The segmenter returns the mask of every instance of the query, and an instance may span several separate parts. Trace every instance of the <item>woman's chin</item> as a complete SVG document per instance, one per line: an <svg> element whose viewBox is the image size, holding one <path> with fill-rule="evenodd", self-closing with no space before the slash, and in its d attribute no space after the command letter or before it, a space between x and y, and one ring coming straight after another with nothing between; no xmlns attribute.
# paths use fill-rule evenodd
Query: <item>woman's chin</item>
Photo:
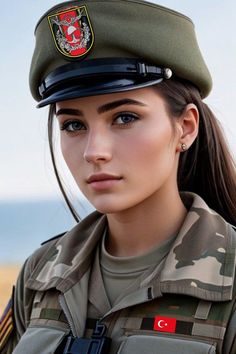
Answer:
<svg viewBox="0 0 236 354"><path fill-rule="evenodd" d="M127 209L128 207L128 206L121 202L120 204L117 199L118 198L112 198L112 200L95 200L90 200L90 202L97 211L103 214L112 214L121 212Z"/></svg>
<svg viewBox="0 0 236 354"><path fill-rule="evenodd" d="M103 206L99 205L100 206L93 205L95 209L99 212L103 214L112 214L117 213L123 211L123 209L116 208L118 207L114 205L115 206L107 206L101 205Z"/></svg>

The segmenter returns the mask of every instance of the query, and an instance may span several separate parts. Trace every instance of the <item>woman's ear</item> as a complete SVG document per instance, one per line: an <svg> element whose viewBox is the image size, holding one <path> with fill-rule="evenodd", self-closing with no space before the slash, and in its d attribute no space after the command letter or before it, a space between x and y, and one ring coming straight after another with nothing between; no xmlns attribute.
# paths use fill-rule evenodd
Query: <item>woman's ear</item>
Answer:
<svg viewBox="0 0 236 354"><path fill-rule="evenodd" d="M179 142L177 146L177 151L181 152L187 150L192 144L196 138L198 134L199 120L199 113L197 108L195 104L190 103L186 107L182 115L178 119L177 123L178 129L180 133L179 140Z"/></svg>

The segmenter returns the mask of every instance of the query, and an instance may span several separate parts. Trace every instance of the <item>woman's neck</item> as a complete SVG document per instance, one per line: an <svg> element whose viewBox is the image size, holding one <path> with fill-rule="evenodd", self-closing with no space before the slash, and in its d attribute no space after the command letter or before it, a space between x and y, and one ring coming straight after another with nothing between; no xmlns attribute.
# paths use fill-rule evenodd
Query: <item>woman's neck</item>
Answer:
<svg viewBox="0 0 236 354"><path fill-rule="evenodd" d="M163 193L153 196L140 204L130 209L117 213L107 215L108 220L109 236L106 242L106 247L108 252L113 255L122 257L129 256L136 256L149 251L153 247L176 235L180 228L186 216L187 211L179 195L178 190L175 192L169 193L168 198Z"/></svg>

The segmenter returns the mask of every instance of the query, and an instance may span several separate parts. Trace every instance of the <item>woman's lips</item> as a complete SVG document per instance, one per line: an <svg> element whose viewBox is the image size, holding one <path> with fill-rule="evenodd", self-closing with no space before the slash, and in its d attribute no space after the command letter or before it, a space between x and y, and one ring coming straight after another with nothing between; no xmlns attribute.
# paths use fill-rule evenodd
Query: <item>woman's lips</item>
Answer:
<svg viewBox="0 0 236 354"><path fill-rule="evenodd" d="M114 175L107 174L105 173L100 173L98 174L94 174L88 177L87 182L93 189L98 190L108 189L115 186L117 184L121 181L122 177Z"/></svg>

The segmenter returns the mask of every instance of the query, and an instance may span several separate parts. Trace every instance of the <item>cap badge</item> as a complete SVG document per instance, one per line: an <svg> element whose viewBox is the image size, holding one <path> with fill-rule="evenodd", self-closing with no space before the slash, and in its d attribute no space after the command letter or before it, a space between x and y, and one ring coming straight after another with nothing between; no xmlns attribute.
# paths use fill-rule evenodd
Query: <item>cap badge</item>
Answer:
<svg viewBox="0 0 236 354"><path fill-rule="evenodd" d="M73 58L81 57L88 53L88 52L92 47L94 40L94 36L92 28L86 7L87 6L81 6L68 9L64 11L48 16L49 24L51 31L56 47L59 51L59 52L68 57Z"/></svg>

